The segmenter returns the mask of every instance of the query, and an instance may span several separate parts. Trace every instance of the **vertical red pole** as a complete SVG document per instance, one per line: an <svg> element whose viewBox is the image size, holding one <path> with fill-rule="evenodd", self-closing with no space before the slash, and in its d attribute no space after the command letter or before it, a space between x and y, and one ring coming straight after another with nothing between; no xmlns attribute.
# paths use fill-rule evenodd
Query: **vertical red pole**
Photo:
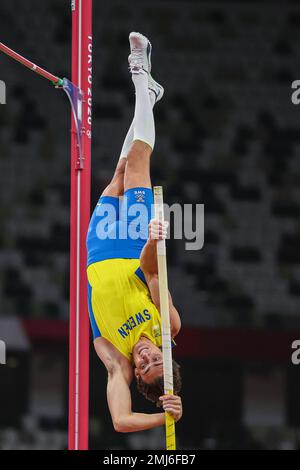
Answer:
<svg viewBox="0 0 300 470"><path fill-rule="evenodd" d="M70 291L69 384L69 450L88 450L89 383L89 323L87 303L86 256L86 237L90 215L90 182L92 103L92 0L72 0L72 82L84 92L84 101L82 111L82 120L83 130L82 143L83 165L80 166L77 134L74 120L72 115L71 142L71 207L70 252Z"/></svg>

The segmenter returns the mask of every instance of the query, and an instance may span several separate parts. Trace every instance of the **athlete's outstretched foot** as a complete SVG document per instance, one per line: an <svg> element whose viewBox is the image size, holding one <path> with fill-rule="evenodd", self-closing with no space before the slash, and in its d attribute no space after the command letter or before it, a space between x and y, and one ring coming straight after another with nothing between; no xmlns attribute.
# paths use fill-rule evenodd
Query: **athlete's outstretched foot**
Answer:
<svg viewBox="0 0 300 470"><path fill-rule="evenodd" d="M132 74L147 73L148 77L148 85L149 91L153 92L155 96L155 103L161 100L164 94L164 89L159 83L155 81L151 75L151 58L152 46L148 38L141 34L137 32L131 32L129 36L130 47L131 53L128 58L129 68Z"/></svg>
<svg viewBox="0 0 300 470"><path fill-rule="evenodd" d="M128 58L129 68L132 74L137 74L145 72L150 74L151 70L151 55L152 47L150 41L146 37L141 34L137 32L131 32L129 36L130 47L131 53Z"/></svg>

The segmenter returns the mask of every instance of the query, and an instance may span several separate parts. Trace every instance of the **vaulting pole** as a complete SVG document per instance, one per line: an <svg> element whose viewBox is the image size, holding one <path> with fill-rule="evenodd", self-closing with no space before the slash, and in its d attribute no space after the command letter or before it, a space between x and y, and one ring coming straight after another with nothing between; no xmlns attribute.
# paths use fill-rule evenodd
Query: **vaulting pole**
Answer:
<svg viewBox="0 0 300 470"><path fill-rule="evenodd" d="M173 395L173 377L172 354L172 342L169 309L169 295L168 284L167 265L166 244L165 240L159 240L157 244L158 276L159 284L160 310L162 326L162 345L163 359L164 381L164 395ZM176 450L176 445L175 422L171 414L165 411L166 450ZM163 189L160 185L153 188L154 194L155 218L161 222L165 221L164 220Z"/></svg>
<svg viewBox="0 0 300 470"><path fill-rule="evenodd" d="M81 156L80 154L75 122L72 113L71 144L71 220L70 249L70 320L69 353L69 450L83 450L88 449L89 382L89 321L87 303L86 256L86 237L90 216L90 181L92 106L92 0L72 0L72 82L83 91L82 118L82 127Z"/></svg>

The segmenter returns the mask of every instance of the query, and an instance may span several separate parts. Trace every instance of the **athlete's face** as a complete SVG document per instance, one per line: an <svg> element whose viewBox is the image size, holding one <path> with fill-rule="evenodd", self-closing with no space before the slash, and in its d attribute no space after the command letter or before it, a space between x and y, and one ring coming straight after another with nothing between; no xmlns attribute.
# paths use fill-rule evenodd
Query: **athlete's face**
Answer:
<svg viewBox="0 0 300 470"><path fill-rule="evenodd" d="M157 378L163 375L163 359L161 350L148 339L146 338L141 338L135 346L133 350L133 357L136 368L135 369L135 373L136 377L140 377L145 383L151 383Z"/></svg>

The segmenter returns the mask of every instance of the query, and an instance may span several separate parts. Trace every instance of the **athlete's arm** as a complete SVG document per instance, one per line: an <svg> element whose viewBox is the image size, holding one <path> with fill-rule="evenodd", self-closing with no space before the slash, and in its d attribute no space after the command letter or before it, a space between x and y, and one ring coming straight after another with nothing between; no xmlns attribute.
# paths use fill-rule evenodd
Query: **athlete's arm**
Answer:
<svg viewBox="0 0 300 470"><path fill-rule="evenodd" d="M135 413L132 410L131 396L129 387L130 383L124 372L123 368L118 364L114 364L109 368L108 373L107 396L108 403L114 427L117 432L124 432L124 433L141 431L150 429L164 424L165 420L164 413L149 414Z"/></svg>
<svg viewBox="0 0 300 470"><path fill-rule="evenodd" d="M162 239L166 238L166 234L167 228L162 226L162 224L155 220L152 220L149 225L149 238L142 251L140 258L140 265L145 277L151 296L153 302L160 312L159 284L158 277L157 250L157 242ZM181 322L179 314L173 303L172 298L169 291L169 305L170 311L171 333L174 338L179 332L181 328Z"/></svg>

